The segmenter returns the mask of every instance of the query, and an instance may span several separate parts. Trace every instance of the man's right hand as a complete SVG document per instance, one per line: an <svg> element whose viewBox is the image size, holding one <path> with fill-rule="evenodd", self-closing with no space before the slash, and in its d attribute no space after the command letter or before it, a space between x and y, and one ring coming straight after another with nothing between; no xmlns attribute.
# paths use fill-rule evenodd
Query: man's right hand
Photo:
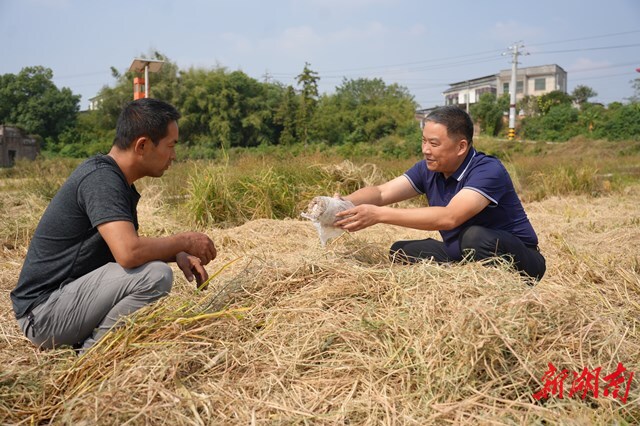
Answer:
<svg viewBox="0 0 640 426"><path fill-rule="evenodd" d="M215 259L217 252L213 242L206 234L195 232L186 232L181 235L185 240L186 244L183 251L187 252L192 255L198 257L203 265L207 265L211 260Z"/></svg>
<svg viewBox="0 0 640 426"><path fill-rule="evenodd" d="M176 262L178 266L183 272L187 280L191 283L195 278L198 289L208 278L208 273L201 263L200 259L185 252L181 252L176 255Z"/></svg>

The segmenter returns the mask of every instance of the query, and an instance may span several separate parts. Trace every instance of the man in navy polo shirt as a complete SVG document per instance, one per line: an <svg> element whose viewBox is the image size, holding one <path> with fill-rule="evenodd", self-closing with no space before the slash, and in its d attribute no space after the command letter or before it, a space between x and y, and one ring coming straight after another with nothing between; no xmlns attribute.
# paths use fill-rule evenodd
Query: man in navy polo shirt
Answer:
<svg viewBox="0 0 640 426"><path fill-rule="evenodd" d="M403 175L381 185L363 188L345 197L356 206L337 214L338 218L336 225L348 231L357 231L378 223L384 223L419 229L440 231L443 241L431 239L395 242L390 249L391 259L397 262L411 263L428 258L441 262L456 262L464 258L480 260L498 256L511 259L515 268L523 275L540 280L546 271L545 260L538 249L538 238L515 191L508 172L497 158L476 151L473 146L473 123L466 112L455 106L448 106L434 110L424 119L422 149L424 160L417 163ZM430 207L405 209L384 207L425 193Z"/></svg>

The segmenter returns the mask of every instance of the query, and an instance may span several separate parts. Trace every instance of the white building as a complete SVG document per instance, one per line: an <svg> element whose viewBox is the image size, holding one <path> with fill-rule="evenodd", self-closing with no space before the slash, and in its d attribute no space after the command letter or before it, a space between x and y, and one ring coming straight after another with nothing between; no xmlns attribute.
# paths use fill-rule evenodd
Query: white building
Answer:
<svg viewBox="0 0 640 426"><path fill-rule="evenodd" d="M567 74L565 70L556 64L549 65L537 66L518 69L516 76L516 101L520 100L525 96L539 96L554 91L560 91L567 94ZM509 86L511 79L512 70L503 70L497 75L498 81L498 90L497 95L500 96L505 93L509 93Z"/></svg>
<svg viewBox="0 0 640 426"><path fill-rule="evenodd" d="M497 74L467 80L450 84L450 88L443 92L445 105L457 105L464 108L479 101L480 96L484 93L493 93L500 97L505 93L509 93L509 87L511 80L511 69L501 71ZM556 64L547 65L521 68L517 69L516 102L527 95L538 96L557 90L567 93L567 74L565 70Z"/></svg>
<svg viewBox="0 0 640 426"><path fill-rule="evenodd" d="M89 103L88 109L89 111L96 110L99 108L104 98L100 95L88 99Z"/></svg>

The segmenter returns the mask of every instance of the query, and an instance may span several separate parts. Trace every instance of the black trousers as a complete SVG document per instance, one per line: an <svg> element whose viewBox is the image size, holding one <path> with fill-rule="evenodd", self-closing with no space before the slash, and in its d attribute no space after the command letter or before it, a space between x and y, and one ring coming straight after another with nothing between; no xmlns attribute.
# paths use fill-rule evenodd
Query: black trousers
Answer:
<svg viewBox="0 0 640 426"><path fill-rule="evenodd" d="M461 251L466 258L476 261L494 257L503 257L511 259L516 270L523 275L539 280L543 277L546 270L546 264L545 259L536 246L526 246L520 239L505 231L494 230L478 226L472 226L461 232L459 240ZM451 259L446 252L443 242L429 238L424 240L397 241L391 246L390 255L392 261L400 263L414 263L424 259L430 258L437 262L443 263L456 261L458 259Z"/></svg>

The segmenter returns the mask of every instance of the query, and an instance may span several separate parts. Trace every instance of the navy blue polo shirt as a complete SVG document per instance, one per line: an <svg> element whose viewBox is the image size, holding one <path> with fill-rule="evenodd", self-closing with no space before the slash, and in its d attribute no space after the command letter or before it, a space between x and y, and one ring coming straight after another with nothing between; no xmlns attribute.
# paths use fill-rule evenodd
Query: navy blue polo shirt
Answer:
<svg viewBox="0 0 640 426"><path fill-rule="evenodd" d="M496 158L477 151L472 147L469 151L464 161L454 174L447 178L441 173L428 170L425 160L417 163L404 174L418 193L425 194L430 206L447 206L453 197L462 189L471 189L481 194L489 200L490 204L479 213L458 227L447 231L440 231L448 255L454 260L460 260L462 256L459 243L459 236L462 231L471 226L477 225L491 229L506 231L516 236L527 245L535 247L538 243L538 238L515 191L511 178L501 162Z"/></svg>

